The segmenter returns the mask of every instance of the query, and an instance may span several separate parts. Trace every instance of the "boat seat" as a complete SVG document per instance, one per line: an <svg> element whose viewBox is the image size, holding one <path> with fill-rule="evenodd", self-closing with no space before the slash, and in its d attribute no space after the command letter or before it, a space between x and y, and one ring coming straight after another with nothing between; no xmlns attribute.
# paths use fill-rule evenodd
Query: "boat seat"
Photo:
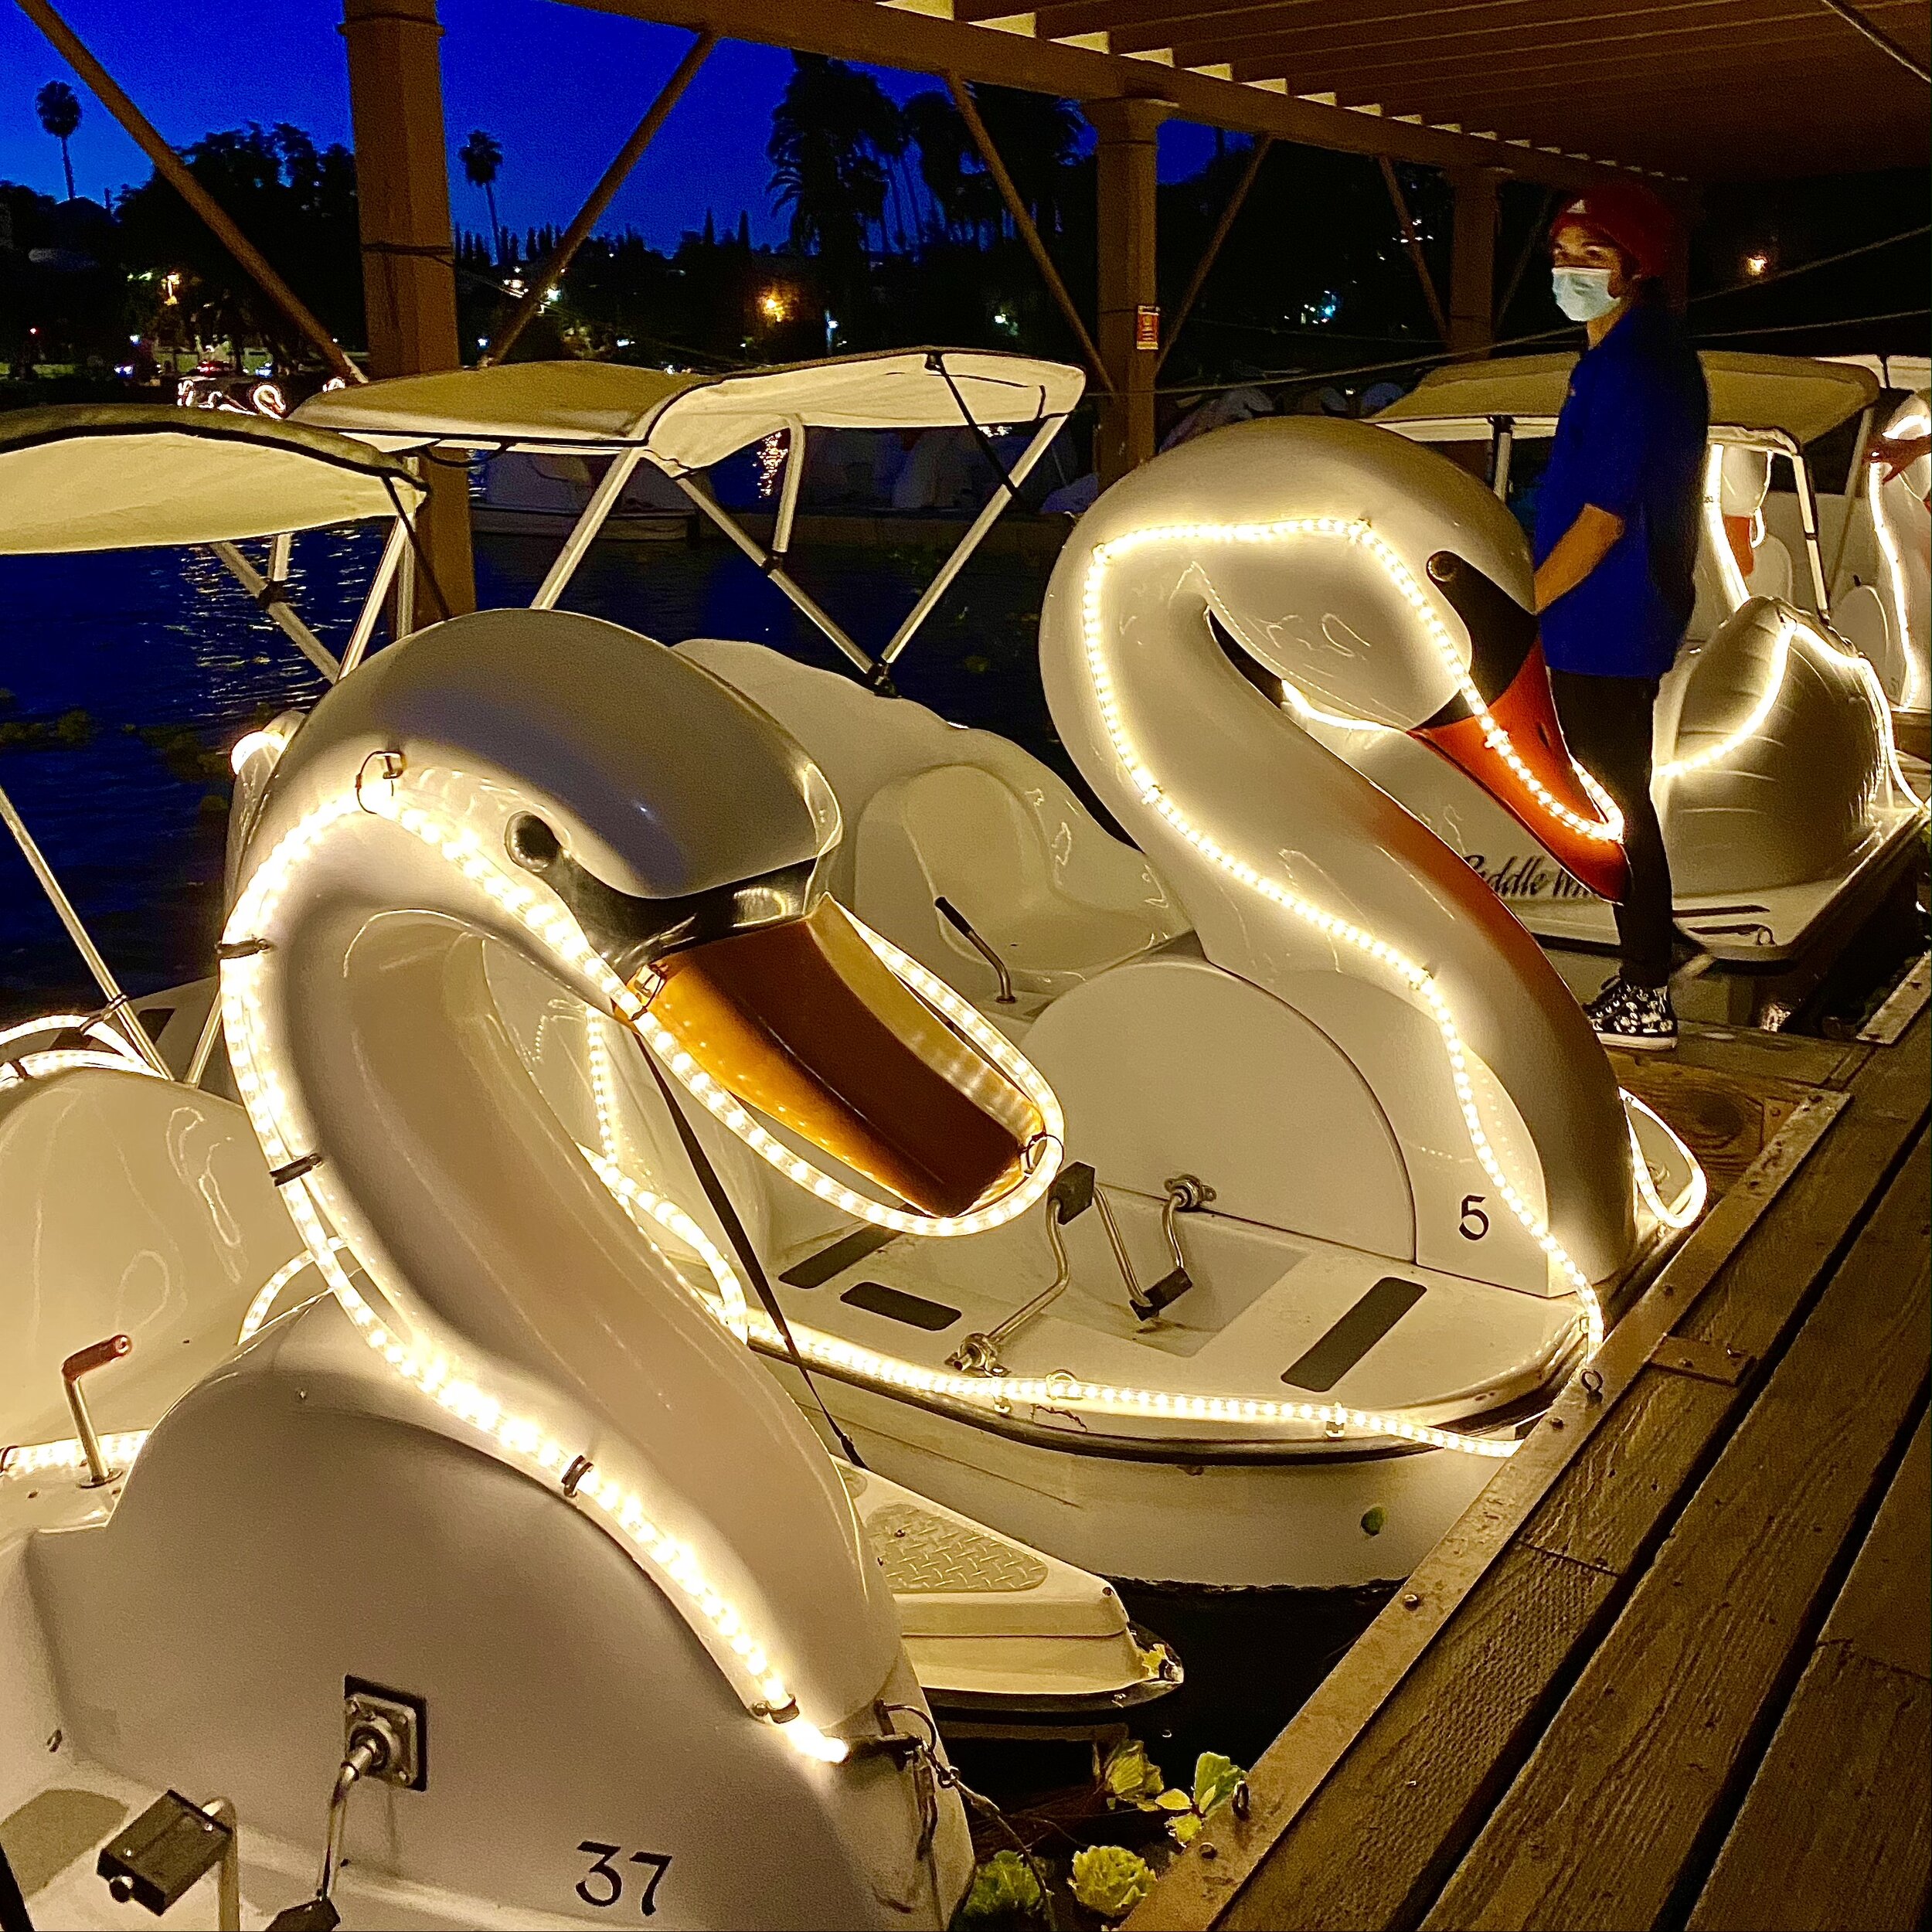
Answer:
<svg viewBox="0 0 1932 1932"><path fill-rule="evenodd" d="M0 1445L71 1439L74 1432L62 1388L61 1364L71 1352L121 1332L133 1338L132 1354L92 1375L87 1385L94 1421L103 1434L149 1426L180 1393L233 1350L240 1322L259 1288L301 1247L245 1114L233 1101L137 1072L80 1067L45 1075L0 1095Z"/></svg>
<svg viewBox="0 0 1932 1932"><path fill-rule="evenodd" d="M855 833L856 901L861 907L923 907L910 950L976 1001L988 1002L998 991L992 969L936 908L942 896L961 913L1006 963L1016 992L1052 998L1094 975L1149 952L1187 930L1187 923L1140 854L1091 822L1046 824L1040 810L1051 801L1022 796L998 774L976 764L935 765L881 787L865 805Z"/></svg>

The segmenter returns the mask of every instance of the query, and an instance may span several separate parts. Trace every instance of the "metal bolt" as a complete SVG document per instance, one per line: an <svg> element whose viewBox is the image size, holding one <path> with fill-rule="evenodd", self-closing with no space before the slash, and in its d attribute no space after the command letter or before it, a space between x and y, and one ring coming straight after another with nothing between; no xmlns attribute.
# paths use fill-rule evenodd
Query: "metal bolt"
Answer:
<svg viewBox="0 0 1932 1932"><path fill-rule="evenodd" d="M1410 1591L1404 1594L1401 1600L1403 1607L1412 1610L1420 1607L1423 1599L1418 1593Z"/></svg>

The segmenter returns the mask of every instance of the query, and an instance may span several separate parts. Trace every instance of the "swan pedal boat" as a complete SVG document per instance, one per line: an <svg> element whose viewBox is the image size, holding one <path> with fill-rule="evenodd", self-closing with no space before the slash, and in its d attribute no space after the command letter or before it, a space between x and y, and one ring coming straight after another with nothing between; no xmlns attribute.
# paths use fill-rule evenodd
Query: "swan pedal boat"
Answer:
<svg viewBox="0 0 1932 1932"><path fill-rule="evenodd" d="M1063 1178L1037 1212L955 1242L923 1241L878 1202L791 1188L701 1121L821 1395L873 1466L1071 1561L1128 1580L1221 1587L1345 1587L1406 1574L1461 1512L1698 1213L1703 1176L1665 1124L1621 1095L1573 998L1522 928L1459 857L1317 740L1269 689L1289 668L1267 635L1279 616L1311 607L1331 628L1335 702L1400 708L1536 821L1549 848L1613 890L1622 865L1614 834L1562 753L1539 665L1526 646L1527 553L1503 506L1447 460L1361 426L1296 425L1259 466L1212 437L1160 458L1107 493L1069 539L1042 616L1042 663L1055 723L1080 770L1137 845L1108 832L1047 767L994 733L963 730L888 692L890 645L854 680L740 641L691 640L677 648L784 725L827 781L841 828L820 861L833 896L906 955L961 989L1050 1085L1066 1116ZM675 401L654 417L643 384L631 442L611 430L630 371L603 371L601 427L519 414L553 379L489 369L332 393L302 413L391 447L536 446L566 433L675 464ZM559 1025L539 997L512 1023L556 1104L612 1162L654 1175L696 1215L661 1097L621 1043ZM768 424L809 372L733 378L741 426ZM787 1351L753 1330L781 1376L810 1402ZM563 556L539 597L568 584Z"/></svg>
<svg viewBox="0 0 1932 1932"><path fill-rule="evenodd" d="M1925 767L1899 754L1894 725L1921 720L1929 699L1926 556L1932 531L1910 477L1880 484L1862 457L1875 427L1901 435L1925 428L1923 399L1911 396L1885 412L1877 376L1853 363L1706 351L1712 422L1696 567L1697 602L1677 664L1663 681L1655 717L1655 788L1671 861L1680 931L1726 969L1772 975L1822 953L1832 954L1917 861L1927 823ZM1494 885L1532 930L1549 944L1600 955L1616 944L1609 908L1542 852L1463 776L1372 717L1315 716L1308 728L1419 815ZM1462 363L1436 371L1374 420L1382 427L1452 455L1513 502L1532 492L1575 359L1565 354ZM1856 426L1845 492L1821 493L1809 453L1821 439ZM1569 973L1580 986L1602 968L1587 955Z"/></svg>
<svg viewBox="0 0 1932 1932"><path fill-rule="evenodd" d="M823 836L825 788L784 734L713 678L617 628L560 614L499 613L418 633L356 668L376 621L366 610L323 703L241 743L217 1053L189 988L169 995L172 1061L136 1017L9 803L4 816L102 980L107 1007L12 1026L0 1044L0 1224L8 1227L0 1412L0 1836L39 1923L118 1923L130 1913L94 1876L95 1855L164 1787L234 1805L247 1907L265 1915L312 1893L352 1679L420 1708L423 1776L353 1787L335 1899L353 1923L468 1925L582 1922L628 1886L673 1924L944 1924L971 1872L965 1823L926 1694L998 1726L1036 1716L1110 1721L1179 1680L1173 1658L1136 1637L1108 1586L872 1472L833 1461L747 1349L743 1289L721 1249L673 1204L605 1173L529 1077L489 990L493 970L577 1018L636 1009L563 899L522 869L502 892L479 890L480 860L417 821L468 785L471 833L544 815L600 907L688 862L725 887L706 915L724 945L768 903L731 882ZM21 413L0 439L11 550L270 542L277 578L294 532L413 515L421 488L406 466L342 437L223 414L141 409ZM912 1125L961 1108L927 1004L872 954L873 1049L915 1081ZM746 822L699 812L669 852L651 798L667 730L727 761L762 809ZM540 730L504 698L532 655L545 661L560 702ZM719 1787L764 1828L719 1832ZM1051 1180L1015 1155L999 1189ZM970 1185L925 1148L930 1185Z"/></svg>

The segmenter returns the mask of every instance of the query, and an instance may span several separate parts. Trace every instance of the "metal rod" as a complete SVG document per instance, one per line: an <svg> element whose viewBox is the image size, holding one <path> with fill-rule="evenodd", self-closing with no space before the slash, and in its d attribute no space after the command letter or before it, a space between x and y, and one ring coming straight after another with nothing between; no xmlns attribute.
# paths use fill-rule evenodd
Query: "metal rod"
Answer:
<svg viewBox="0 0 1932 1932"><path fill-rule="evenodd" d="M1189 320L1192 310L1256 179L1262 162L1274 143L1272 135L1258 135L1252 144L1247 164L1219 217L1216 227L1197 264L1160 349L1155 366L1156 379Z"/></svg>
<svg viewBox="0 0 1932 1932"><path fill-rule="evenodd" d="M218 1873L217 1932L241 1932L240 1877L240 1866L239 1821L234 1805L225 1798L216 1798L199 1808L206 1816L226 1828L228 1834Z"/></svg>
<svg viewBox="0 0 1932 1932"><path fill-rule="evenodd" d="M1876 407L1868 404L1861 416L1852 464L1843 494L1845 509L1829 573L1829 586L1834 598L1838 595L1853 514L1872 485L1869 473L1872 467L1869 460Z"/></svg>
<svg viewBox="0 0 1932 1932"><path fill-rule="evenodd" d="M1498 418L1494 427L1495 439L1492 460L1492 489L1499 500L1506 503L1512 461L1515 434L1514 418Z"/></svg>
<svg viewBox="0 0 1932 1932"><path fill-rule="evenodd" d="M551 254L479 361L485 366L502 361L565 273L571 260L645 151L670 112L717 43L718 34L708 29L699 33L568 226Z"/></svg>
<svg viewBox="0 0 1932 1932"><path fill-rule="evenodd" d="M1028 447L1009 473L1009 488L997 488L934 577L883 651L880 662L889 667L896 660L1005 508L1012 495L1040 461L1066 420L1063 415L1044 418Z"/></svg>
<svg viewBox="0 0 1932 1932"><path fill-rule="evenodd" d="M359 383L368 379L325 327L243 233L46 0L18 0L22 9L73 67L96 96L247 274L345 380Z"/></svg>
<svg viewBox="0 0 1932 1932"><path fill-rule="evenodd" d="M172 1074L91 937L4 788L0 788L0 815L106 998L108 1017L112 1018L154 1071L172 1080Z"/></svg>
<svg viewBox="0 0 1932 1932"><path fill-rule="evenodd" d="M1024 242L1039 270L1103 392L1111 396L1114 389L1105 365L1065 283L1046 248L964 84L957 73L949 73L944 77L957 108Z"/></svg>
<svg viewBox="0 0 1932 1932"><path fill-rule="evenodd" d="M963 1371L995 1375L1006 1372L1000 1358L1000 1349L1059 1298L1070 1283L1072 1269L1060 1232L1058 1202L1049 1196L1046 1204L1047 1234L1056 1267L1054 1277L1046 1287L988 1332L967 1336L947 1365Z"/></svg>
<svg viewBox="0 0 1932 1932"><path fill-rule="evenodd" d="M372 637L390 586L409 547L410 532L404 517L399 516L395 521L341 662L339 676L345 677L362 663Z"/></svg>
<svg viewBox="0 0 1932 1932"><path fill-rule="evenodd" d="M1844 20L1878 48L1922 82L1932 83L1932 70L1922 64L1906 49L1844 0L1820 0L1820 4Z"/></svg>
<svg viewBox="0 0 1932 1932"><path fill-rule="evenodd" d="M267 574L270 580L277 583L286 583L289 573L292 554L293 533L284 532L274 537L270 542Z"/></svg>
<svg viewBox="0 0 1932 1932"><path fill-rule="evenodd" d="M777 560L759 546L711 497L683 474L672 478L682 491L811 622L859 669L870 673L873 668L872 660L821 607L778 566Z"/></svg>
<svg viewBox="0 0 1932 1932"><path fill-rule="evenodd" d="M782 556L788 552L803 476L805 455L806 427L801 420L793 418L789 423L787 461L781 484L771 548L773 555Z"/></svg>
<svg viewBox="0 0 1932 1932"><path fill-rule="evenodd" d="M1376 157L1383 180L1397 217L1402 240L1420 281L1423 293L1434 326L1445 345L1450 343L1451 333L1449 319L1442 306L1420 238L1391 158L1386 155Z"/></svg>
<svg viewBox="0 0 1932 1932"><path fill-rule="evenodd" d="M620 451L611 461L532 599L530 608L553 609L583 558L614 508L644 454L641 445L632 445Z"/></svg>
<svg viewBox="0 0 1932 1932"><path fill-rule="evenodd" d="M1788 458L1792 466L1808 560L1818 617L1828 624L1830 614L1830 598L1825 577L1817 520L1816 505L1808 466L1801 454L1793 453Z"/></svg>
<svg viewBox="0 0 1932 1932"><path fill-rule="evenodd" d="M129 1335L120 1332L72 1353L62 1362L63 1386L90 1476L87 1488L106 1488L123 1472L109 1468L80 1383L83 1377L130 1354L133 1344Z"/></svg>
<svg viewBox="0 0 1932 1932"><path fill-rule="evenodd" d="M215 995L202 1024L185 1073L184 1083L191 1087L199 1088L216 1043L221 1033L223 1012L219 985L217 981Z"/></svg>
<svg viewBox="0 0 1932 1932"><path fill-rule="evenodd" d="M1101 1185L1097 1181L1094 1190L1094 1202L1100 1210L1101 1219L1117 1267L1127 1289L1130 1304L1137 1315L1142 1315L1146 1307L1146 1297L1139 1284L1111 1209Z"/></svg>
<svg viewBox="0 0 1932 1932"><path fill-rule="evenodd" d="M934 900L934 906L951 927L964 937L996 975L996 1003L1011 1005L1015 1002L1010 971L996 950L980 934L967 918L947 897L941 896Z"/></svg>
<svg viewBox="0 0 1932 1932"><path fill-rule="evenodd" d="M257 571L233 542L217 541L207 546L267 616L332 683L338 679L341 667L335 657L295 613L277 590L270 594L270 581Z"/></svg>

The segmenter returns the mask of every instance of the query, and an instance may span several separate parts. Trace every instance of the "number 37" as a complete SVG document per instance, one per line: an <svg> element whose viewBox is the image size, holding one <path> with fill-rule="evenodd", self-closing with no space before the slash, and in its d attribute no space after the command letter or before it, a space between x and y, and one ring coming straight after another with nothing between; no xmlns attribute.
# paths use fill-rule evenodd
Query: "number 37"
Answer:
<svg viewBox="0 0 1932 1932"><path fill-rule="evenodd" d="M605 1910L619 1903L624 1896L624 1874L610 1862L622 1855L621 1845L584 1840L577 1848L580 1852L594 1855L594 1862L574 1888L577 1895L588 1905ZM640 1851L630 1854L627 1863L645 1868L648 1875L645 1881L641 1902L641 1916L654 1915L655 1890L672 1860L669 1855Z"/></svg>

